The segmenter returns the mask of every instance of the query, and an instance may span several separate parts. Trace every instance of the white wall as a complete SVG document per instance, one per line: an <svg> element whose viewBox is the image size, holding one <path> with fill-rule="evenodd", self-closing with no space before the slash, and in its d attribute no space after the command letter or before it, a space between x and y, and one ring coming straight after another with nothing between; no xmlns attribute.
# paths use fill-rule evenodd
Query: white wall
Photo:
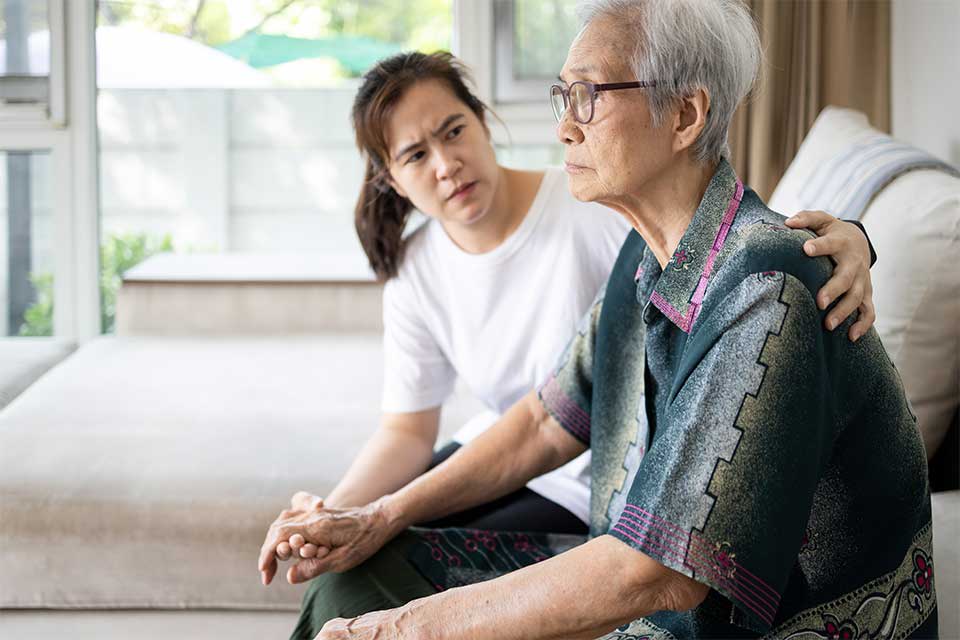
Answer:
<svg viewBox="0 0 960 640"><path fill-rule="evenodd" d="M356 88L340 89L151 90L139 89L116 89L99 91L101 227L104 234L140 232L158 236L169 233L177 250L213 251L361 253L353 227L353 206L364 174L348 117ZM525 139L523 126L511 130L517 139L514 147L498 149L500 159L507 165L525 167L559 163L558 146Z"/></svg>
<svg viewBox="0 0 960 640"><path fill-rule="evenodd" d="M945 160L960 166L960 0L894 0L892 7L892 132L894 136L924 149Z"/></svg>

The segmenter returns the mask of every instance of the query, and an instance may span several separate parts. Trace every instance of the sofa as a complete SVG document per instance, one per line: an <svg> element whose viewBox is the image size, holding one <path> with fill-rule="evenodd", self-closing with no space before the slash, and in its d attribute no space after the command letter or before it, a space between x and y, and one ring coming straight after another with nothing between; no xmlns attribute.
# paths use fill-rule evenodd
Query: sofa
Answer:
<svg viewBox="0 0 960 640"><path fill-rule="evenodd" d="M31 384L0 412L0 638L60 637L68 630L73 638L284 638L292 627L303 589L278 581L268 588L260 586L254 561L266 527L295 490L328 493L377 424L381 357L379 334L342 328L315 334L199 336L193 335L131 335L102 337L51 358L58 364L30 369ZM960 179L920 169L897 177L872 201L862 217L880 256L873 275L878 315L877 328L902 376L932 458L956 427L960 377ZM799 194L815 167L846 148L870 127L860 113L831 109L821 115L770 202L776 210L792 212L805 207ZM942 638L958 638L960 492L948 490L934 494L934 551ZM444 409L442 433L449 434L481 407L461 388ZM945 473L947 490L958 472L955 465Z"/></svg>

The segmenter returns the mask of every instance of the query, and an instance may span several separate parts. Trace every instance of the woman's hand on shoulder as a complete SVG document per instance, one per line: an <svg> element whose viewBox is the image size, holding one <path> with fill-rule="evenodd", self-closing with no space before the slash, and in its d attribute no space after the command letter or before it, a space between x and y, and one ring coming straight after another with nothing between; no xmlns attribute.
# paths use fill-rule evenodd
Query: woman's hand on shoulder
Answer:
<svg viewBox="0 0 960 640"><path fill-rule="evenodd" d="M875 323L876 316L872 296L872 284L870 271L871 255L867 239L863 231L854 224L838 219L823 211L803 211L787 219L786 225L794 229L808 228L820 237L806 241L804 251L810 256L829 256L836 265L832 276L816 295L816 303L820 309L825 309L836 300L836 305L825 318L825 327L831 331L842 323L855 311L859 311L859 315L848 331L848 337L855 342Z"/></svg>

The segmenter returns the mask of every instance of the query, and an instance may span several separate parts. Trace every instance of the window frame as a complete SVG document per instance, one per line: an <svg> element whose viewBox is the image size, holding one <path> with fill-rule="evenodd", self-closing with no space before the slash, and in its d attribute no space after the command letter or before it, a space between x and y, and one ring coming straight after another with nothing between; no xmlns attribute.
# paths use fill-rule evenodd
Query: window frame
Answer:
<svg viewBox="0 0 960 640"><path fill-rule="evenodd" d="M47 0L47 18L49 34L49 75L39 77L26 77L10 76L0 80L8 86L13 87L25 97L39 93L33 88L44 83L48 84L45 98L18 104L0 104L0 126L8 123L20 126L37 124L63 128L66 124L66 7L65 0Z"/></svg>
<svg viewBox="0 0 960 640"><path fill-rule="evenodd" d="M56 232L54 336L82 342L100 335L99 262L99 188L96 116L96 59L95 54L96 0L48 0L51 39L50 84L49 105L0 105L0 150L49 150L54 184L69 186L54 193ZM494 103L495 44L508 35L512 47L512 19L509 33L494 20L494 0L453 0L452 51L472 68L478 96L492 107L508 127L504 129L491 122L495 144L555 144L555 128L547 97L526 96L519 102ZM511 17L513 0L501 0L509 4Z"/></svg>
<svg viewBox="0 0 960 640"><path fill-rule="evenodd" d="M529 104L542 102L554 78L546 77L541 81L516 79L513 75L513 62L515 50L515 12L516 0L493 0L493 31L492 35L494 50L494 93L498 104Z"/></svg>
<svg viewBox="0 0 960 640"><path fill-rule="evenodd" d="M504 40L509 41L511 56L513 49L513 5L516 0L454 0L454 24L453 53L466 63L473 73L479 97L496 112L506 126L502 128L494 118L490 123L494 142L499 145L522 144L540 145L556 143L556 123L551 110L547 92L526 95L516 94L521 98L516 101L496 102L496 75L494 71L497 63L496 46ZM495 19L495 3L502 3L505 7L496 11L506 11L510 16L509 24L504 21L497 23ZM506 61L507 68L512 67L512 62Z"/></svg>
<svg viewBox="0 0 960 640"><path fill-rule="evenodd" d="M95 40L96 0L47 0L50 37L50 66L48 103L0 105L0 150L49 152L51 157L51 184L67 186L55 189L52 198L54 209L54 300L53 337L81 342L100 335L98 216L98 186L96 122Z"/></svg>

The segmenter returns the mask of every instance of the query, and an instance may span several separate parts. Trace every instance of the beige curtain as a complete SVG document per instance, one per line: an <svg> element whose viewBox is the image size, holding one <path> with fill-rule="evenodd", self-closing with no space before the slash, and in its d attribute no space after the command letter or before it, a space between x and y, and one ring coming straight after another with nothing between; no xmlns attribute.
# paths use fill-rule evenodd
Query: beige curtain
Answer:
<svg viewBox="0 0 960 640"><path fill-rule="evenodd" d="M750 0L761 34L765 57L760 85L753 96L735 115L730 135L733 164L741 178L764 198L768 199L821 109L828 105L851 107L863 111L874 126L889 132L890 115L890 1L884 0Z"/></svg>

